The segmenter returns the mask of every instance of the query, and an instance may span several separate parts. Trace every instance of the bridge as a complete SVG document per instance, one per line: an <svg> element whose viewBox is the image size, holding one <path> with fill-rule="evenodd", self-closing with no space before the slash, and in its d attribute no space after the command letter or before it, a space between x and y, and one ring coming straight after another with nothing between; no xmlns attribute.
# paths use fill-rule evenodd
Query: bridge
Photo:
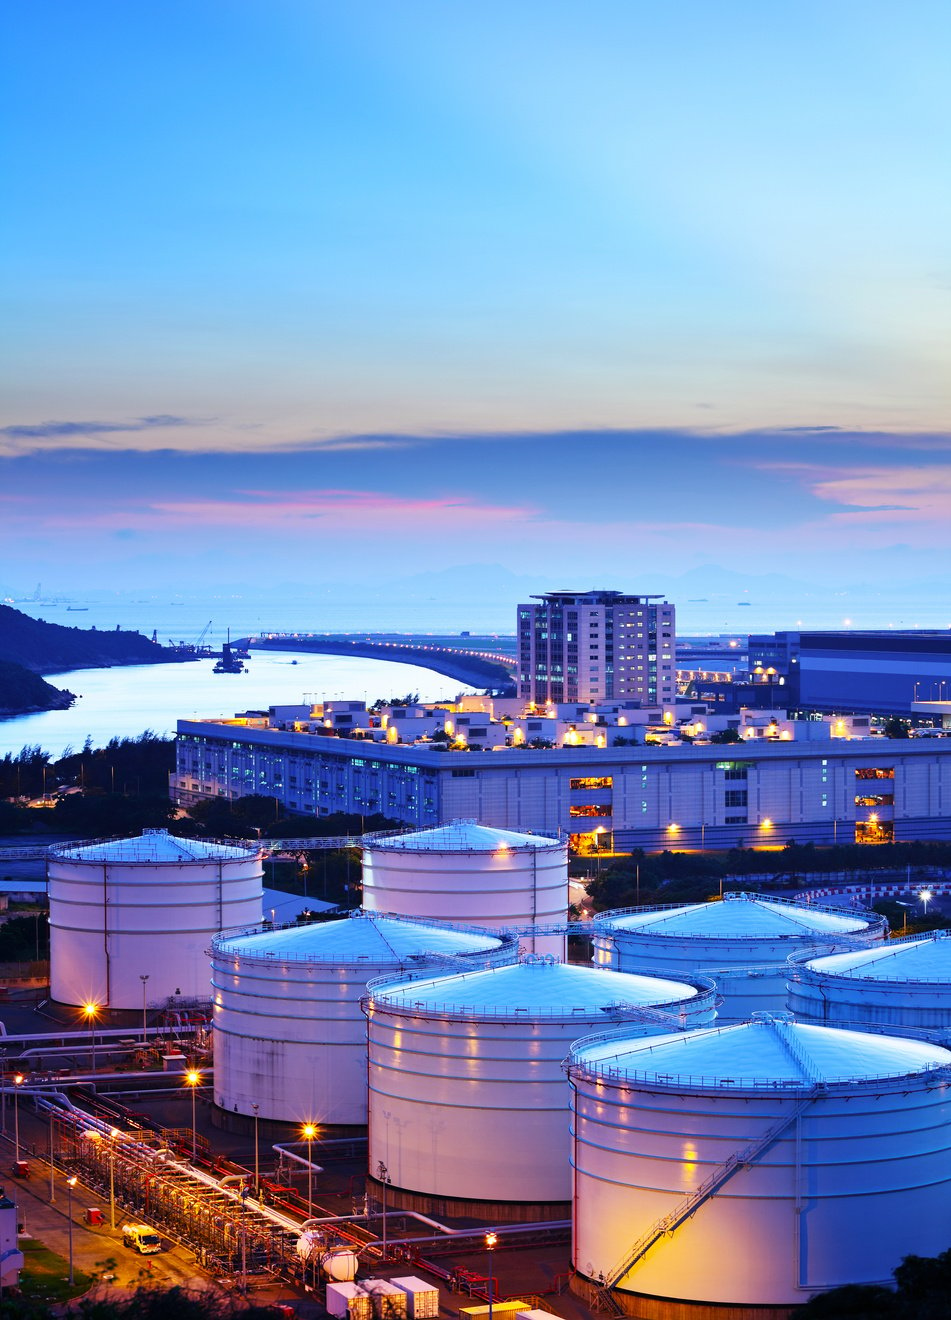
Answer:
<svg viewBox="0 0 951 1320"><path fill-rule="evenodd" d="M515 656L498 647L456 646L439 641L414 638L405 641L313 633L266 633L237 641L234 646L254 650L286 650L387 660L419 665L475 687L488 687L508 693L514 693L513 675L516 663Z"/></svg>

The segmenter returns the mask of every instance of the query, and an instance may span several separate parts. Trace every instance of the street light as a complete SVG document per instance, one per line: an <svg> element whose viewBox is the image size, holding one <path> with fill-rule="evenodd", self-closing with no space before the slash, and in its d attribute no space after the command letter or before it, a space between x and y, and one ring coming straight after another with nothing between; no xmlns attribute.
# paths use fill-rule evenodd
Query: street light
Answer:
<svg viewBox="0 0 951 1320"><path fill-rule="evenodd" d="M487 1232L484 1237L484 1242L488 1257L488 1320L493 1320L494 1296L493 1263L493 1251L498 1241L498 1235L494 1232Z"/></svg>
<svg viewBox="0 0 951 1320"><path fill-rule="evenodd" d="M191 1154L192 1162L196 1162L197 1140L196 1117L196 1090L201 1080L201 1075L198 1070L192 1069L187 1072L185 1079L187 1085L191 1088L192 1108L192 1150Z"/></svg>
<svg viewBox="0 0 951 1320"><path fill-rule="evenodd" d="M259 1130L258 1123L260 1107L258 1103L252 1103L252 1107L254 1118L254 1178L255 1196L259 1198Z"/></svg>
<svg viewBox="0 0 951 1320"><path fill-rule="evenodd" d="M928 902L933 898L933 892L928 889L923 889L919 894L919 898L923 904L925 918L927 915L927 908Z"/></svg>
<svg viewBox="0 0 951 1320"><path fill-rule="evenodd" d="M381 1263L386 1260L387 1252L387 1187L391 1181L386 1164L380 1161L377 1168L377 1176L382 1185L383 1196L382 1201L382 1250Z"/></svg>
<svg viewBox="0 0 951 1320"><path fill-rule="evenodd" d="M19 1162L20 1154L18 1116L18 1100L19 1088L22 1084L24 1080L24 1076L21 1072L14 1075L14 1108L15 1130L15 1160Z"/></svg>
<svg viewBox="0 0 951 1320"><path fill-rule="evenodd" d="M73 1223L71 1207L72 1191L78 1180L76 1174L67 1179L67 1198L68 1246L69 1280L70 1287L74 1284L73 1239Z"/></svg>
<svg viewBox="0 0 951 1320"><path fill-rule="evenodd" d="M112 1128L110 1134L109 1164L110 1172L110 1221L111 1227L114 1231L116 1226L115 1217L115 1196L114 1173L115 1151L115 1143L120 1134L118 1129Z"/></svg>
<svg viewBox="0 0 951 1320"><path fill-rule="evenodd" d="M94 1075L96 1071L95 1038L95 1023L97 1015L99 1011L99 1005L93 1002L87 1002L83 1007L83 1013L90 1027L91 1052L91 1070Z"/></svg>
<svg viewBox="0 0 951 1320"><path fill-rule="evenodd" d="M317 1133L317 1127L312 1123L307 1123L302 1126L302 1136L307 1143L308 1159L308 1219L312 1218L312 1183L313 1173L312 1150L312 1143Z"/></svg>
<svg viewBox="0 0 951 1320"><path fill-rule="evenodd" d="M142 1016L143 1032L142 1038L143 1044L147 1044L147 1009L146 986L149 979L149 974L139 974L143 987Z"/></svg>

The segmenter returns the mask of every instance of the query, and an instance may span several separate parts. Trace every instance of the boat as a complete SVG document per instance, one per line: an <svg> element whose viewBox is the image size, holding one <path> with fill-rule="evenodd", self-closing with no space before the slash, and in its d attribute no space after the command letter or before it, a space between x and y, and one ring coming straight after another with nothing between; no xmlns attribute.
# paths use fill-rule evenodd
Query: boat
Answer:
<svg viewBox="0 0 951 1320"><path fill-rule="evenodd" d="M213 673L241 673L246 671L242 658L230 644L230 630L228 630L228 639L222 646L222 652L213 669Z"/></svg>
<svg viewBox="0 0 951 1320"><path fill-rule="evenodd" d="M88 612L88 607L80 607L69 605L67 608L67 612Z"/></svg>

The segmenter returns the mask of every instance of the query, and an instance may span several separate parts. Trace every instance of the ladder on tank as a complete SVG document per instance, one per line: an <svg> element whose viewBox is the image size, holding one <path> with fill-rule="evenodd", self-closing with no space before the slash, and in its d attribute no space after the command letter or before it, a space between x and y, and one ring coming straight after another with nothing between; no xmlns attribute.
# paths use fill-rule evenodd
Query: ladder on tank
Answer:
<svg viewBox="0 0 951 1320"><path fill-rule="evenodd" d="M740 1169L750 1165L793 1123L798 1119L824 1089L822 1085L815 1085L792 1110L752 1143L734 1154L715 1169L713 1173L670 1212L660 1218L635 1242L622 1260L600 1283L594 1298L594 1308L621 1316L622 1310L614 1295L615 1286L651 1249L661 1238L670 1236L728 1181Z"/></svg>

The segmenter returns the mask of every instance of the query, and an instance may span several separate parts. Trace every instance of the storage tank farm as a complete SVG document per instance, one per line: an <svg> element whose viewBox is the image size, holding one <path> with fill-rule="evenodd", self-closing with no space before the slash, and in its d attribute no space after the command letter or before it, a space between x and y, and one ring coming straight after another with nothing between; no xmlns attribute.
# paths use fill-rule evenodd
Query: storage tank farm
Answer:
<svg viewBox="0 0 951 1320"><path fill-rule="evenodd" d="M610 1288L623 1311L646 1320L723 1315L722 1306L762 1308L758 1314L776 1316L775 1307L802 1305L813 1294L851 1283L885 1283L905 1255L931 1256L947 1250L951 1185L951 1051L929 1042L793 1022L789 1015L758 1014L750 1023L667 1036L633 1039L622 1030L581 1040L573 1047L566 1067L573 1091L573 1161L575 1172L574 1266L582 1277L575 1284L592 1302Z"/></svg>
<svg viewBox="0 0 951 1320"><path fill-rule="evenodd" d="M568 1153L568 1092L562 1067L571 1042L605 1024L637 1021L644 1031L666 1031L711 1023L715 1015L715 989L708 979L687 976L676 980L614 972L606 968L560 963L550 957L527 954L518 964L451 976L374 980L366 998L369 1059L369 1167L372 1173L382 1162L389 1174L388 1198L410 1209L517 1220L543 1218L554 1205L560 1218L571 1195Z"/></svg>
<svg viewBox="0 0 951 1320"><path fill-rule="evenodd" d="M551 838L486 827L464 819L441 827L373 840L363 853L363 905L369 910L468 922L489 929L566 924L569 901L567 844ZM540 934L523 938L523 946L532 952L564 956L564 935Z"/></svg>
<svg viewBox="0 0 951 1320"><path fill-rule="evenodd" d="M697 972L714 977L721 997L717 1019L722 1022L741 1022L757 1011L785 1011L789 955L819 955L865 947L884 940L888 923L876 913L814 905L748 893L729 893L719 902L615 910L602 913L594 921L594 961L622 971L658 971L676 976L682 972Z"/></svg>
<svg viewBox="0 0 951 1320"><path fill-rule="evenodd" d="M796 958L790 962L787 1005L799 1020L857 1026L876 1026L901 1032L903 1028L932 1033L941 1044L951 1042L951 931L943 930L896 940L874 948L806 960Z"/></svg>
<svg viewBox="0 0 951 1320"><path fill-rule="evenodd" d="M278 928L257 924L249 928L224 932L212 941L210 953L213 1002L214 1092L216 1103L230 1111L252 1116L255 1103L261 1119L356 1126L367 1123L367 1041L361 1002L369 979L425 966L457 969L468 965L482 968L517 959L517 938L457 925L358 911L336 920Z"/></svg>
<svg viewBox="0 0 951 1320"><path fill-rule="evenodd" d="M173 837L165 829L149 829L137 837L53 848L48 861L50 924L51 998L67 1005L95 1004L102 1009L142 1010L144 985L147 1004L164 1005L172 997L208 1001L209 993L206 951L210 939L223 927L260 920L263 895L261 858L257 847Z"/></svg>

